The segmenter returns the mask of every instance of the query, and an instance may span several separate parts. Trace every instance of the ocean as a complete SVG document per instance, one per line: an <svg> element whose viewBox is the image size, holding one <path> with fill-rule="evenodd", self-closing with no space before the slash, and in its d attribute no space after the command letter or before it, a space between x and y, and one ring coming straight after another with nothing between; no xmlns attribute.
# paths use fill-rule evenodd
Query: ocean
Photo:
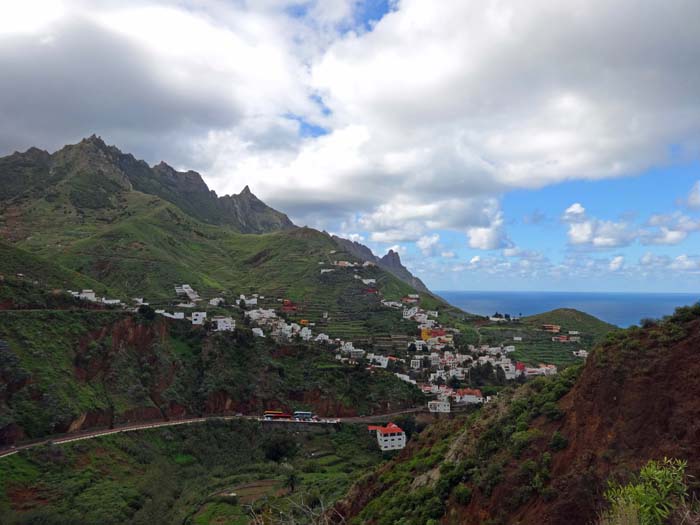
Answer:
<svg viewBox="0 0 700 525"><path fill-rule="evenodd" d="M700 294L673 293L669 294L659 293L601 293L569 292L493 292L465 291L435 291L451 304L468 312L480 315L492 315L496 312L527 316L559 308L572 308L585 312L614 325L625 327L638 323L642 318L658 318L673 313L675 307L694 304L700 300Z"/></svg>

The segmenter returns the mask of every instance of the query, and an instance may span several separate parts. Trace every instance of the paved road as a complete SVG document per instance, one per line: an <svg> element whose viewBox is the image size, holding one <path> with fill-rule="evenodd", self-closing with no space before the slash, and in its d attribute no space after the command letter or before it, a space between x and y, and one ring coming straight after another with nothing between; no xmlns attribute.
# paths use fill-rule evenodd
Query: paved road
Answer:
<svg viewBox="0 0 700 525"><path fill-rule="evenodd" d="M222 421L240 419L258 420L264 423L263 417L255 416L239 415L241 416L216 416L182 419L120 426L111 429L84 431L38 441L0 449L0 458L10 456L20 451L48 444L64 444L87 439L92 439L112 434L180 425L203 423L209 421ZM275 420L274 423L288 423L318 425L328 425L340 423L356 424L369 423L386 420L398 415L419 412L423 408L413 408L381 415L351 417L341 418L326 418L316 421Z"/></svg>

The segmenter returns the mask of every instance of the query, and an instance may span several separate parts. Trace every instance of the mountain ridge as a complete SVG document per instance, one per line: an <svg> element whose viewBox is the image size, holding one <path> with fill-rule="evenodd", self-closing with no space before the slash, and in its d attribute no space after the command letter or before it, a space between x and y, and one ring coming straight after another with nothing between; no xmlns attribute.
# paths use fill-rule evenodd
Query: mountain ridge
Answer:
<svg viewBox="0 0 700 525"><path fill-rule="evenodd" d="M370 248L358 242L343 238L336 235L332 235L333 240L344 249L361 259L373 262L391 273L417 290L426 293L430 293L435 296L419 278L414 276L402 263L398 253L391 249L382 257L377 256L372 252Z"/></svg>
<svg viewBox="0 0 700 525"><path fill-rule="evenodd" d="M296 227L286 215L266 205L251 192L247 185L240 194L219 196L207 186L200 174L194 171L179 172L163 161L152 167L128 153L124 153L115 146L108 146L99 136L93 135L75 144L67 145L52 154L34 147L22 153L16 152L0 159L0 183L6 190L0 190L0 202L20 198L27 192L40 195L42 188L69 185L77 207L94 206L108 206L110 202L109 196L120 190L127 191L133 190L159 197L178 206L190 215L206 223L230 227L242 233L268 233L273 231L288 230Z"/></svg>

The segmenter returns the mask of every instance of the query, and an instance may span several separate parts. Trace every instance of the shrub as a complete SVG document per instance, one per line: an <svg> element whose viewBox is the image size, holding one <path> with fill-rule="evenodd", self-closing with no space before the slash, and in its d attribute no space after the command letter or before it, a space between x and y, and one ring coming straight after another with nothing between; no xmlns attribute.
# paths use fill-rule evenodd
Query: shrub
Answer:
<svg viewBox="0 0 700 525"><path fill-rule="evenodd" d="M553 434L549 444L550 449L554 451L559 451L565 449L568 445L568 441L566 437L562 435L559 431L555 431Z"/></svg>
<svg viewBox="0 0 700 525"><path fill-rule="evenodd" d="M521 431L513 433L511 437L511 443L513 455L516 457L520 456L524 450L526 450L533 441L541 436L541 431L534 429L533 430Z"/></svg>
<svg viewBox="0 0 700 525"><path fill-rule="evenodd" d="M454 491L456 500L459 504L465 506L469 504L471 500L472 493L471 489L465 485L458 485Z"/></svg>
<svg viewBox="0 0 700 525"><path fill-rule="evenodd" d="M665 458L661 461L649 461L640 471L639 475L626 485L611 483L604 497L611 506L610 510L603 515L600 521L601 525L618 523L621 517L636 518L641 525L661 525L668 520L675 508L684 503L688 494L685 478L686 461Z"/></svg>
<svg viewBox="0 0 700 525"><path fill-rule="evenodd" d="M553 421L561 419L563 416L563 412L559 408L555 402L546 402L542 407L541 412L546 416L548 420Z"/></svg>

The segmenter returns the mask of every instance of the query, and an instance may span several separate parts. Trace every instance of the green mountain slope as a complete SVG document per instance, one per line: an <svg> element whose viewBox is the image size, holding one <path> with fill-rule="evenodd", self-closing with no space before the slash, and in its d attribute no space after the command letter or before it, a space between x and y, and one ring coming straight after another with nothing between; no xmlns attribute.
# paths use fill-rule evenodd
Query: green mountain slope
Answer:
<svg viewBox="0 0 700 525"><path fill-rule="evenodd" d="M362 367L344 365L335 360L332 353L318 347L296 344L278 346L269 338L254 338L249 329L243 327L232 333L208 333L199 327L158 317L153 320L123 311L44 311L0 311L0 378L4 388L0 392L0 444L84 428L177 416L242 412L259 414L266 408L311 409L319 414L333 416L383 411L390 407L412 406L422 396L418 390L387 372L370 373Z"/></svg>
<svg viewBox="0 0 700 525"><path fill-rule="evenodd" d="M616 326L605 322L591 315L581 311L569 308L562 308L522 318L523 323L530 325L534 327L539 327L544 324L553 324L561 326L563 334L569 331L576 331L593 336L595 342L600 341L608 332L618 329Z"/></svg>
<svg viewBox="0 0 700 525"><path fill-rule="evenodd" d="M119 200L123 193L133 190L160 198L174 204L193 217L203 222L229 227L243 233L263 233L295 228L287 216L267 206L254 196L247 187L238 195L219 197L208 188L198 173L192 171L181 173L163 163L152 168L128 154L124 154L114 146L107 146L100 138L93 136L73 145L69 145L51 155L35 148L0 159L0 200L12 210L32 204L31 200L39 198L54 204L53 210L60 213L83 215L86 210L102 211L98 216L102 220L116 220L114 210L120 207Z"/></svg>
<svg viewBox="0 0 700 525"><path fill-rule="evenodd" d="M386 525L398 522L419 525L431 522L458 525L542 523L552 525L583 525L597 523L606 505L603 495L609 481L628 482L650 459L673 458L687 461L689 500L695 502L698 495L697 477L700 473L700 405L695 394L700 390L700 364L696 358L700 337L700 305L678 308L673 316L643 326L610 332L583 366L567 368L561 375L533 380L519 388L502 390L497 398L470 415L441 420L420 433L394 460L377 468L357 484L338 508L348 523ZM699 511L693 502L687 515L655 521L640 520L634 504L651 505L652 498L634 498L623 520L609 523L682 523ZM663 501L671 514L673 501L661 491Z"/></svg>
<svg viewBox="0 0 700 525"><path fill-rule="evenodd" d="M277 301L286 297L300 304L295 319L307 319L332 336L367 342L373 336L414 333L414 327L404 324L399 313L380 306L380 298L396 300L416 290L380 266L357 269L339 268L322 275L321 268L332 269L335 260L363 261L340 247L329 235L307 228L278 228L270 233L248 234L216 223L216 216L202 216L218 210L199 198L210 194L197 174L178 174L160 164L153 169L93 137L47 157L37 150L2 158L0 180L25 180L24 188L14 186L0 203L0 235L16 246L104 284L122 298L145 297L149 302L166 306L176 301L174 284L190 283L204 298L224 295L232 304L240 293L265 295L262 306L278 306ZM248 191L244 191L249 207L236 207L237 213L244 213L239 224L263 223L269 209ZM441 300L424 293L424 307L449 309ZM43 175L21 177L29 165L44 165ZM364 285L359 278L377 280L372 286Z"/></svg>

